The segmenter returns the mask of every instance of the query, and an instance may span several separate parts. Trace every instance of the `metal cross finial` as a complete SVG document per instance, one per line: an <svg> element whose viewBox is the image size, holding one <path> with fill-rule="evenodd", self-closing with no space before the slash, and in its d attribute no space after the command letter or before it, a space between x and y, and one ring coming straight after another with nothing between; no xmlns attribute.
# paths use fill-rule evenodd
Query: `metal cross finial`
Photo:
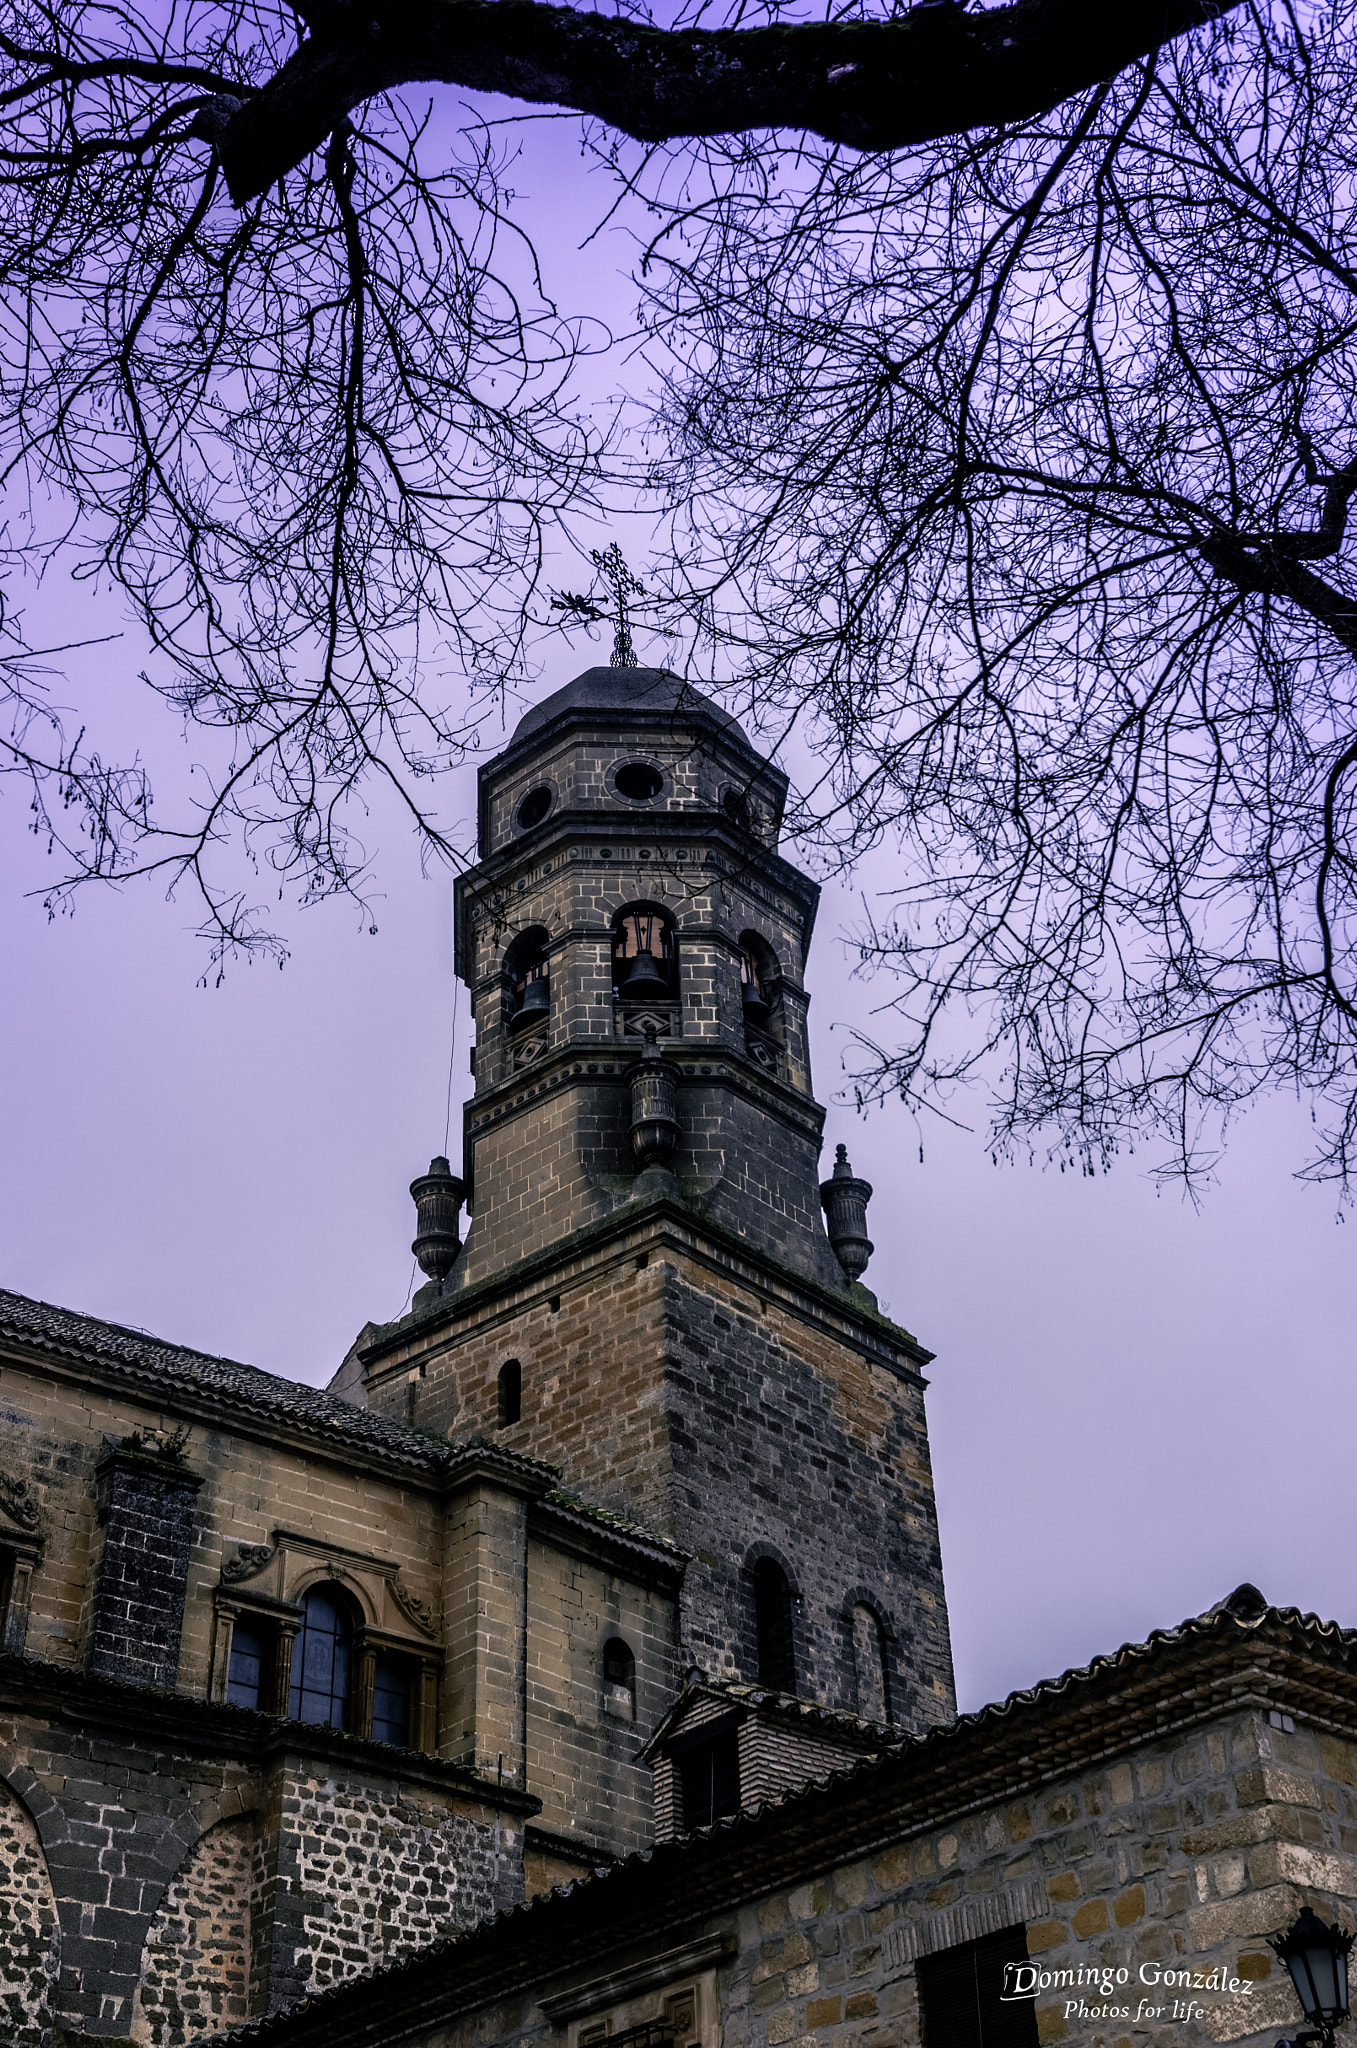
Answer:
<svg viewBox="0 0 1357 2048"><path fill-rule="evenodd" d="M629 600L645 595L644 588L626 564L619 545L615 542L603 551L591 550L591 558L598 572L610 589L616 610L616 626L611 665L615 668L628 668L637 666L634 647L629 630L628 610Z"/></svg>
<svg viewBox="0 0 1357 2048"><path fill-rule="evenodd" d="M628 568L618 544L614 542L605 550L591 550L591 559L597 572L609 589L612 599L611 614L615 619L615 631L611 662L613 668L632 668L638 664L630 632L629 613L635 599L645 597L644 587ZM588 597L566 592L552 599L553 608L572 614L575 618L597 623L609 615Z"/></svg>

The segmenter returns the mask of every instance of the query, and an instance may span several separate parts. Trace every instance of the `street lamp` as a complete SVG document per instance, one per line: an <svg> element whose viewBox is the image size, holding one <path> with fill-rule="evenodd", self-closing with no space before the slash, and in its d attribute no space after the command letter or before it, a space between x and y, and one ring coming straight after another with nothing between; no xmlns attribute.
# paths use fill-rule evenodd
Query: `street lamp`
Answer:
<svg viewBox="0 0 1357 2048"><path fill-rule="evenodd" d="M1327 1925L1306 1905L1286 1935L1269 1939L1269 1946L1286 1965L1309 2028L1290 2043L1278 2043L1276 2048L1301 2048L1304 2043L1322 2043L1324 2048L1333 2048L1334 2029L1349 2018L1348 1957L1355 1935Z"/></svg>

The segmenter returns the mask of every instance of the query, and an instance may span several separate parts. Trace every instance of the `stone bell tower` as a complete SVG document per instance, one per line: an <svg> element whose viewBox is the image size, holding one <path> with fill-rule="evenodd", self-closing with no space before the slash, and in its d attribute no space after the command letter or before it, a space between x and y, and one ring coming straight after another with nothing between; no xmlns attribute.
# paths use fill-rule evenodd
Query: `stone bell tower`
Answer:
<svg viewBox="0 0 1357 2048"><path fill-rule="evenodd" d="M713 1677L751 1680L918 1728L951 1718L955 1704L920 1372L931 1355L884 1315L858 1278L868 1260L866 1186L843 1153L821 1184L824 1112L812 1096L804 973L819 890L777 851L787 782L718 706L661 670L593 668L534 708L479 777L479 862L456 886L456 963L473 997L475 1092L466 1107L461 1181L439 1160L415 1185L421 1263L432 1276L409 1316L371 1336L360 1352L367 1404L453 1437L481 1433L560 1469L563 1481L686 1551L678 1654ZM864 1675L863 1628L874 1629L881 1671ZM463 1195L474 1219L460 1245L454 1221Z"/></svg>

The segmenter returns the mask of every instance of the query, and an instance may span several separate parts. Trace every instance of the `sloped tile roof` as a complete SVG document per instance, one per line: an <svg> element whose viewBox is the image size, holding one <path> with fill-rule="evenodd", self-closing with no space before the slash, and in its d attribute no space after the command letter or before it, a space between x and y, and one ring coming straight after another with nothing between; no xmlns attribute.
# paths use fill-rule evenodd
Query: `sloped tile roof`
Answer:
<svg viewBox="0 0 1357 2048"><path fill-rule="evenodd" d="M1294 1608L1272 1608L1256 1588L1246 1584L1208 1611L920 1735L910 1737L778 1799L575 1879L392 1963L204 2042L203 2048L246 2043L257 2048L331 2048L383 2039L381 2020L401 2013L411 2029L444 2025L448 2013L596 1961L601 1947L671 1936L679 1924L709 1916L797 1869L827 1869L889 1836L891 1807L901 1806L911 1827L962 1802L1013 1796L1015 1765L1026 1765L1036 1782L1047 1775L1041 1740L1046 1722L1079 1731L1073 1748L1098 1755L1153 1735L1165 1711L1179 1724L1185 1699L1207 1712L1260 1703L1258 1688L1303 1713L1307 1696L1325 1716L1357 1729L1357 1633Z"/></svg>

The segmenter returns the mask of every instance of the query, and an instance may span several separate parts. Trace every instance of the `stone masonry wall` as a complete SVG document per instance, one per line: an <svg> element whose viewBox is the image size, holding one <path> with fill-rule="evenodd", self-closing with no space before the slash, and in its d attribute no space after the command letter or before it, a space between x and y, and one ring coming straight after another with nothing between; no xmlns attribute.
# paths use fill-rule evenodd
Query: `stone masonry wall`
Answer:
<svg viewBox="0 0 1357 2048"><path fill-rule="evenodd" d="M387 1558L400 1567L402 1585L437 1613L442 1510L437 1492L412 1474L406 1479L375 1472L358 1459L343 1463L278 1440L278 1433L194 1426L185 1445L186 1464L202 1484L196 1496L178 1663L177 1689L202 1699L208 1695L215 1595L224 1566L246 1545L268 1545L279 1526L346 1548ZM26 1479L40 1505L43 1558L33 1573L26 1655L75 1668L88 1659L93 1627L95 1571L104 1534L99 1530L97 1469L106 1445L136 1431L173 1429L175 1412L104 1389L81 1387L7 1361L0 1376L0 1459L11 1474Z"/></svg>
<svg viewBox="0 0 1357 2048"><path fill-rule="evenodd" d="M203 1830L258 1803L251 1774L230 1757L178 1756L149 1740L133 1741L107 1716L68 1713L50 1718L0 1710L0 1777L22 1798L39 1833L59 1923L59 1967L54 2005L58 2017L90 2034L126 2038L132 2019L148 1929L176 1872Z"/></svg>
<svg viewBox="0 0 1357 2048"><path fill-rule="evenodd" d="M622 1853L646 1847L653 1838L651 1772L636 1761L637 1753L671 1703L679 1685L675 1604L670 1597L629 1584L613 1573L541 1542L532 1542L528 1560L528 1786L544 1803L536 1826ZM627 1719L605 1698L602 1666L604 1645L612 1636L624 1641L636 1661L636 1720Z"/></svg>
<svg viewBox="0 0 1357 2048"><path fill-rule="evenodd" d="M0 2036L9 2048L46 2048L51 2020L51 1999L59 1957L59 1931L55 1903L43 1851L34 1823L17 1797L0 1782Z"/></svg>
<svg viewBox="0 0 1357 2048"><path fill-rule="evenodd" d="M773 1312L765 1313L736 1285L672 1268L666 1276L666 1398L672 1448L675 1540L695 1552L684 1585L685 1654L714 1675L758 1679L750 1566L761 1548L774 1555L791 1580L798 1691L855 1711L857 1682L843 1610L854 1589L868 1588L895 1631L893 1685L897 1720L916 1729L951 1716L954 1700L940 1558L921 1388Z"/></svg>
<svg viewBox="0 0 1357 2048"><path fill-rule="evenodd" d="M1357 1743L1303 1728L1284 1736L1263 1713L1244 1712L1126 1753L1097 1768L964 1816L705 1920L683 1919L681 1870L675 1872L675 1916L659 1947L728 1933L739 1950L719 1971L723 2048L922 2048L917 1959L1005 1925L1026 1922L1038 2039L1075 2048L1205 2048L1206 2043L1270 2044L1301 2022L1286 1973L1267 1950L1266 1936L1286 1929L1303 1902L1351 1929L1357 1922ZM547 2023L536 2000L576 1981L565 1977L412 2037L418 2048L563 2048L565 2037ZM598 1978L616 1959L602 1942L585 1975ZM600 1929L608 1925L607 1879L598 1898Z"/></svg>
<svg viewBox="0 0 1357 2048"><path fill-rule="evenodd" d="M154 2048L169 2048L243 2023L252 2013L250 1995L255 1819L249 1815L222 1822L204 1834L171 1882L146 1937L131 2039Z"/></svg>
<svg viewBox="0 0 1357 2048"><path fill-rule="evenodd" d="M104 1461L100 1469L102 1539L95 1575L89 1645L89 1669L126 1682L173 1689L177 1679L196 1497L201 1481L176 1460L118 1451Z"/></svg>
<svg viewBox="0 0 1357 2048"><path fill-rule="evenodd" d="M522 1830L513 1821L487 1825L456 1804L380 1790L371 1783L298 1776L283 1787L280 1869L289 1910L277 1910L276 1952L292 1944L291 1969L282 1955L271 1988L270 2007L414 1952L439 1936L464 1928L522 1896Z"/></svg>
<svg viewBox="0 0 1357 2048"><path fill-rule="evenodd" d="M760 774L747 742L742 746L718 734L689 735L672 714L657 719L650 728L629 726L620 733L603 713L594 730L577 725L534 748L530 746L503 771L490 764L490 850L499 851L521 838L514 817L524 794L544 783L553 790L556 810L590 810L618 818L640 814L663 820L670 812L701 808L716 812L723 792L731 786L750 793L754 805L770 817L779 802L773 778ZM617 764L638 759L654 761L665 775L665 787L644 805L636 805L617 794L610 777Z"/></svg>
<svg viewBox="0 0 1357 2048"><path fill-rule="evenodd" d="M955 1698L921 1380L878 1365L824 1327L734 1274L665 1252L616 1258L551 1298L533 1300L518 1316L497 1318L457 1345L429 1346L420 1413L460 1434L484 1433L562 1468L568 1486L637 1520L690 1552L681 1603L682 1658L715 1675L757 1679L750 1568L761 1546L777 1558L792 1579L799 1687L807 1695L856 1712L858 1691L848 1608L867 1594L889 1624L893 1712L902 1726L925 1727L949 1717ZM522 1419L500 1430L495 1377L508 1356L522 1366ZM398 1362L389 1385L403 1384Z"/></svg>

